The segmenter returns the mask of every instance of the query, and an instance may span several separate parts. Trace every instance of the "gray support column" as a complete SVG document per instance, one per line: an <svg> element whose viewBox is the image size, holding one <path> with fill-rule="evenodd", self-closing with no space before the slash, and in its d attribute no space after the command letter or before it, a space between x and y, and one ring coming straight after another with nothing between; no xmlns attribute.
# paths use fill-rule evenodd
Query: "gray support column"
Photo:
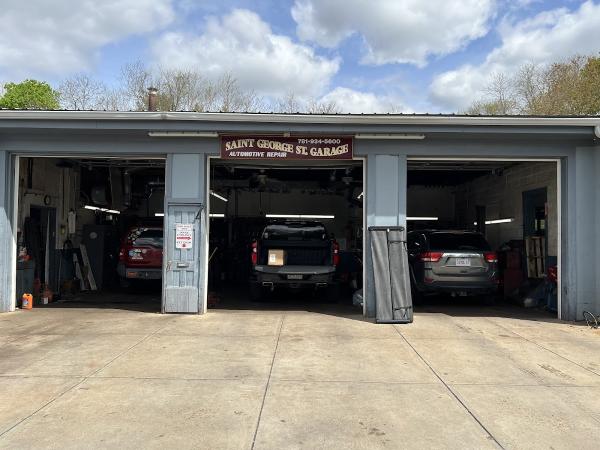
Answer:
<svg viewBox="0 0 600 450"><path fill-rule="evenodd" d="M163 312L204 313L206 309L206 295L204 291L205 271L204 263L207 243L207 226L208 214L206 208L206 190L205 167L206 155L199 153L194 154L171 154L167 155L165 214L165 253L163 275ZM187 224L193 226L193 247L188 249L177 249L175 243L177 224Z"/></svg>
<svg viewBox="0 0 600 450"><path fill-rule="evenodd" d="M587 310L597 313L600 311L600 296L598 291L600 272L597 255L600 248L600 240L598 236L598 231L600 208L600 182L598 178L600 167L600 156L597 149L592 147L576 149L574 158L569 158L567 165L567 171L566 194L567 207L563 208L567 217L563 217L563 241L566 240L567 248L563 264L563 274L567 276L563 281L562 290L561 319L566 320L582 320L582 311Z"/></svg>
<svg viewBox="0 0 600 450"><path fill-rule="evenodd" d="M16 254L12 227L14 180L13 166L11 162L11 157L7 151L0 151L0 175L1 179L0 184L0 312L6 312L15 310L14 285L15 281L16 259Z"/></svg>
<svg viewBox="0 0 600 450"><path fill-rule="evenodd" d="M594 201L595 209L595 262L594 267L595 271L594 275L595 283L595 292L594 301L590 306L591 311L596 314L600 314L600 264L598 264L598 255L600 255L600 237L598 234L598 230L600 226L600 146L596 146L590 150L594 153L594 174L593 179L594 181L593 188L595 195Z"/></svg>
<svg viewBox="0 0 600 450"><path fill-rule="evenodd" d="M406 201L407 179L407 166L406 155L387 155L369 154L367 158L367 189L366 193L367 219L366 227L375 226L406 226ZM370 240L368 232L365 245L366 281L366 288L364 294L365 310L367 317L374 317L376 310L374 290L373 265L370 250Z"/></svg>
<svg viewBox="0 0 600 450"><path fill-rule="evenodd" d="M577 260L576 247L576 221L571 219L576 216L576 172L575 155L561 160L561 185L560 189L561 203L561 242L559 243L561 251L561 273L559 274L561 295L560 313L559 318L566 320L570 317L575 315L575 308L577 296L576 281L577 276L576 265Z"/></svg>

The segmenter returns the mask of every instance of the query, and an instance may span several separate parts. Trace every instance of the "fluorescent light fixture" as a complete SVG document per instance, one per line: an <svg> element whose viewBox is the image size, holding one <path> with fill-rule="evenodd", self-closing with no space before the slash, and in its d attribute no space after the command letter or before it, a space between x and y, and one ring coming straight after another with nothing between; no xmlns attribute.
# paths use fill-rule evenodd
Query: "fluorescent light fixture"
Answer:
<svg viewBox="0 0 600 450"><path fill-rule="evenodd" d="M410 216L405 219L408 221L437 221L440 219L437 217L430 216L432 217L424 216L416 216L412 217Z"/></svg>
<svg viewBox="0 0 600 450"><path fill-rule="evenodd" d="M84 208L90 210L103 212L111 214L120 214L120 211L103 208L98 207L90 205L85 205Z"/></svg>
<svg viewBox="0 0 600 450"><path fill-rule="evenodd" d="M397 133L360 133L355 135L355 139L379 139L402 140L423 140L426 136L423 134L419 134Z"/></svg>
<svg viewBox="0 0 600 450"><path fill-rule="evenodd" d="M359 199L363 198L364 194L364 192L362 192L356 197L357 200L361 200Z"/></svg>
<svg viewBox="0 0 600 450"><path fill-rule="evenodd" d="M336 217L333 215L313 215L301 214L297 215L287 214L266 214L267 219L268 218L273 218L296 219L333 219Z"/></svg>
<svg viewBox="0 0 600 450"><path fill-rule="evenodd" d="M225 202L228 202L228 199L218 194L211 190L209 194Z"/></svg>
<svg viewBox="0 0 600 450"><path fill-rule="evenodd" d="M217 138L219 133L213 132L184 131L183 131L149 131L148 134L149 137L172 138Z"/></svg>
<svg viewBox="0 0 600 450"><path fill-rule="evenodd" d="M209 216L211 218L224 218L225 216L225 214L221 213L210 213Z"/></svg>
<svg viewBox="0 0 600 450"><path fill-rule="evenodd" d="M514 221L514 218L503 218L505 219L486 220L485 223L486 225L499 224L506 223L510 223ZM474 225L477 225L477 222L474 222Z"/></svg>
<svg viewBox="0 0 600 450"><path fill-rule="evenodd" d="M155 217L164 217L164 213L155 213Z"/></svg>

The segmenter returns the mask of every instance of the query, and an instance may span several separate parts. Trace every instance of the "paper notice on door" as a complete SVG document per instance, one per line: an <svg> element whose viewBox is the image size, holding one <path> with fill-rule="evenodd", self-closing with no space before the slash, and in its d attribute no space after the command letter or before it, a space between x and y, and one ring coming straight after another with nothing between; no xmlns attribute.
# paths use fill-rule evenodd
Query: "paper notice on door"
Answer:
<svg viewBox="0 0 600 450"><path fill-rule="evenodd" d="M193 224L176 224L176 243L175 247L178 249L188 249L192 248L193 244Z"/></svg>

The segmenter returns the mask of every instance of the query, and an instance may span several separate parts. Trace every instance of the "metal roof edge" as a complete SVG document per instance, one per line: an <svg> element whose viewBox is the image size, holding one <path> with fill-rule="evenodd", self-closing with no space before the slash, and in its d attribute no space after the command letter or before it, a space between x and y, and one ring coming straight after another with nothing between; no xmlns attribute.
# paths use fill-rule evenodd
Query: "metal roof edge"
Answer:
<svg viewBox="0 0 600 450"><path fill-rule="evenodd" d="M48 111L26 110L0 110L0 120L139 120L227 122L246 122L324 124L357 124L408 125L413 124L426 125L519 126L600 126L600 116L591 116L587 117L575 116L484 116L438 115L350 114L317 115L309 114L249 113L195 112L144 112L130 111L126 112L106 111Z"/></svg>

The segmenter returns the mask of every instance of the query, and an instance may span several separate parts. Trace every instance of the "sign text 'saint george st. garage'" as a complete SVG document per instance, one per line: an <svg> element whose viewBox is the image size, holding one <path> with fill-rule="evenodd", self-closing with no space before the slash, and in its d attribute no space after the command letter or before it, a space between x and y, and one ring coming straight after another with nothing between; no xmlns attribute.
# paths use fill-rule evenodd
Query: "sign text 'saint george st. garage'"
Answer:
<svg viewBox="0 0 600 450"><path fill-rule="evenodd" d="M256 137L222 136L221 141L221 158L228 159L344 159L352 159L352 137Z"/></svg>

